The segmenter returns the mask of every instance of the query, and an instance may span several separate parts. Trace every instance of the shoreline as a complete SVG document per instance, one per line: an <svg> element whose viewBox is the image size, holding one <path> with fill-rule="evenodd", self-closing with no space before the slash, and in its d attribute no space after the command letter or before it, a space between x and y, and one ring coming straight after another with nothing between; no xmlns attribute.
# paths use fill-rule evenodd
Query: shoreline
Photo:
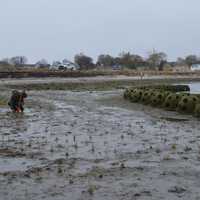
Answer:
<svg viewBox="0 0 200 200"><path fill-rule="evenodd" d="M40 84L59 83L99 83L117 81L122 81L143 82L156 81L154 82L167 81L178 81L176 82L185 81L200 81L200 76L196 75L196 76L169 76L162 76L164 75L158 76L146 76L142 79L138 76L129 76L119 75L117 76L106 76L86 77L79 77L75 78L71 77L67 78L49 77L41 78L0 78L0 85L5 85L10 84L8 85L25 84Z"/></svg>
<svg viewBox="0 0 200 200"><path fill-rule="evenodd" d="M172 84L177 83L175 84L181 83L200 82L200 77L182 76L149 76L142 79L140 77L120 76L100 76L96 77L74 78L31 78L9 79L0 79L0 87L6 89L14 89L37 90L70 90L74 91L81 90L90 90L88 91L97 90L105 90L120 89L124 89L130 86L139 86L159 84Z"/></svg>

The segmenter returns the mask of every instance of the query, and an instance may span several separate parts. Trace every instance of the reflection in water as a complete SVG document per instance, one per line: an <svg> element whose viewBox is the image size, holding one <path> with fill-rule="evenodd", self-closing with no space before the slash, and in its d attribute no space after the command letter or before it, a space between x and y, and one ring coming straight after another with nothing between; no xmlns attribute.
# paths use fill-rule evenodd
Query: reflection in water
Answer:
<svg viewBox="0 0 200 200"><path fill-rule="evenodd" d="M200 83L198 82L194 83L190 83L188 84L192 93L200 93Z"/></svg>

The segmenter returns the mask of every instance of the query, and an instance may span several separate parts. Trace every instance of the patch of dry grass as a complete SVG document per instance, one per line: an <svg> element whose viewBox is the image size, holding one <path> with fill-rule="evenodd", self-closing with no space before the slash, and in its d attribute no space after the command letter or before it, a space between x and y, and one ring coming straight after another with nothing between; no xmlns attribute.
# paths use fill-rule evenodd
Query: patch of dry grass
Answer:
<svg viewBox="0 0 200 200"><path fill-rule="evenodd" d="M4 106L7 105L7 99L3 96L0 95L0 106Z"/></svg>

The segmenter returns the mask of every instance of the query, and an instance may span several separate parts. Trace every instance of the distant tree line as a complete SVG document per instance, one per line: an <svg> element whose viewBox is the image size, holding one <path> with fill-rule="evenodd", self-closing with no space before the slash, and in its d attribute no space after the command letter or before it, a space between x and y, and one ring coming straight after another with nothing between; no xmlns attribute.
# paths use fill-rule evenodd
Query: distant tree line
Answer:
<svg viewBox="0 0 200 200"><path fill-rule="evenodd" d="M88 70L97 68L99 69L114 68L116 67L132 69L137 69L141 67L147 67L151 70L153 70L157 69L161 71L162 71L165 64L170 64L171 66L180 65L186 65L191 66L194 64L200 64L200 57L199 57L195 55L189 55L184 58L180 58L180 57L174 62L168 62L167 58L167 54L163 52L158 52L154 50L153 51L149 53L147 58L145 58L139 55L130 53L131 52L123 52L119 54L119 55L115 57L108 54L103 54L99 55L96 62L94 62L93 58L82 53L75 55L74 59L74 63L78 66L80 70ZM2 65L11 65L17 67L23 67L28 65L28 59L24 56L14 56L16 57L9 58L5 58L0 61L1 66ZM49 62L45 59L41 59L33 65L32 63L32 65L36 67L48 67L50 66ZM59 63L59 61L54 61L52 65L56 64L54 63Z"/></svg>
<svg viewBox="0 0 200 200"><path fill-rule="evenodd" d="M24 66L26 63L27 65L28 59L24 56L15 56L17 57L7 58L2 59L1 63L3 63L7 65L12 65L17 67Z"/></svg>
<svg viewBox="0 0 200 200"><path fill-rule="evenodd" d="M147 58L145 58L139 55L130 53L131 52L123 52L118 55L120 56L114 57L108 54L103 54L99 55L96 63L94 63L92 58L83 54L79 54L75 56L75 62L79 65L81 69L90 69L96 67L100 67L98 68L105 67L103 68L109 67L107 68L112 67L119 66L130 69L137 69L141 67L147 67L151 70L153 70L157 69L161 71L162 71L165 64L170 64L172 67L176 65L188 65L189 67L193 65L194 64L200 64L200 57L199 57L195 55L189 55L184 58L179 58L174 62L169 62L167 59L167 54L163 52L158 52L154 50L150 52Z"/></svg>
<svg viewBox="0 0 200 200"><path fill-rule="evenodd" d="M114 57L108 54L103 54L99 55L96 63L94 63L92 58L83 54L79 54L75 56L75 62L79 65L81 69L89 69L97 67L100 68L118 67L122 67L130 69L136 69L140 67L143 67L148 66L153 69L158 66L164 61L166 61L167 57L168 56L164 53L160 52L155 52L151 53L147 59L146 59L141 56L136 54L132 54L129 52L121 52L118 57Z"/></svg>

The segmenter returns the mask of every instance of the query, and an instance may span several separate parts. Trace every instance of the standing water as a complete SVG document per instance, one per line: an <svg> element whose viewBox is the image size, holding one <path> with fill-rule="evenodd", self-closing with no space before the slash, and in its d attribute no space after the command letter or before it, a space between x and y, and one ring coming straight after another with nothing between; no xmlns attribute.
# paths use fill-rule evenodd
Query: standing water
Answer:
<svg viewBox="0 0 200 200"><path fill-rule="evenodd" d="M200 93L200 83L198 82L192 82L194 83L190 83L188 84L190 88L192 94L193 93Z"/></svg>

